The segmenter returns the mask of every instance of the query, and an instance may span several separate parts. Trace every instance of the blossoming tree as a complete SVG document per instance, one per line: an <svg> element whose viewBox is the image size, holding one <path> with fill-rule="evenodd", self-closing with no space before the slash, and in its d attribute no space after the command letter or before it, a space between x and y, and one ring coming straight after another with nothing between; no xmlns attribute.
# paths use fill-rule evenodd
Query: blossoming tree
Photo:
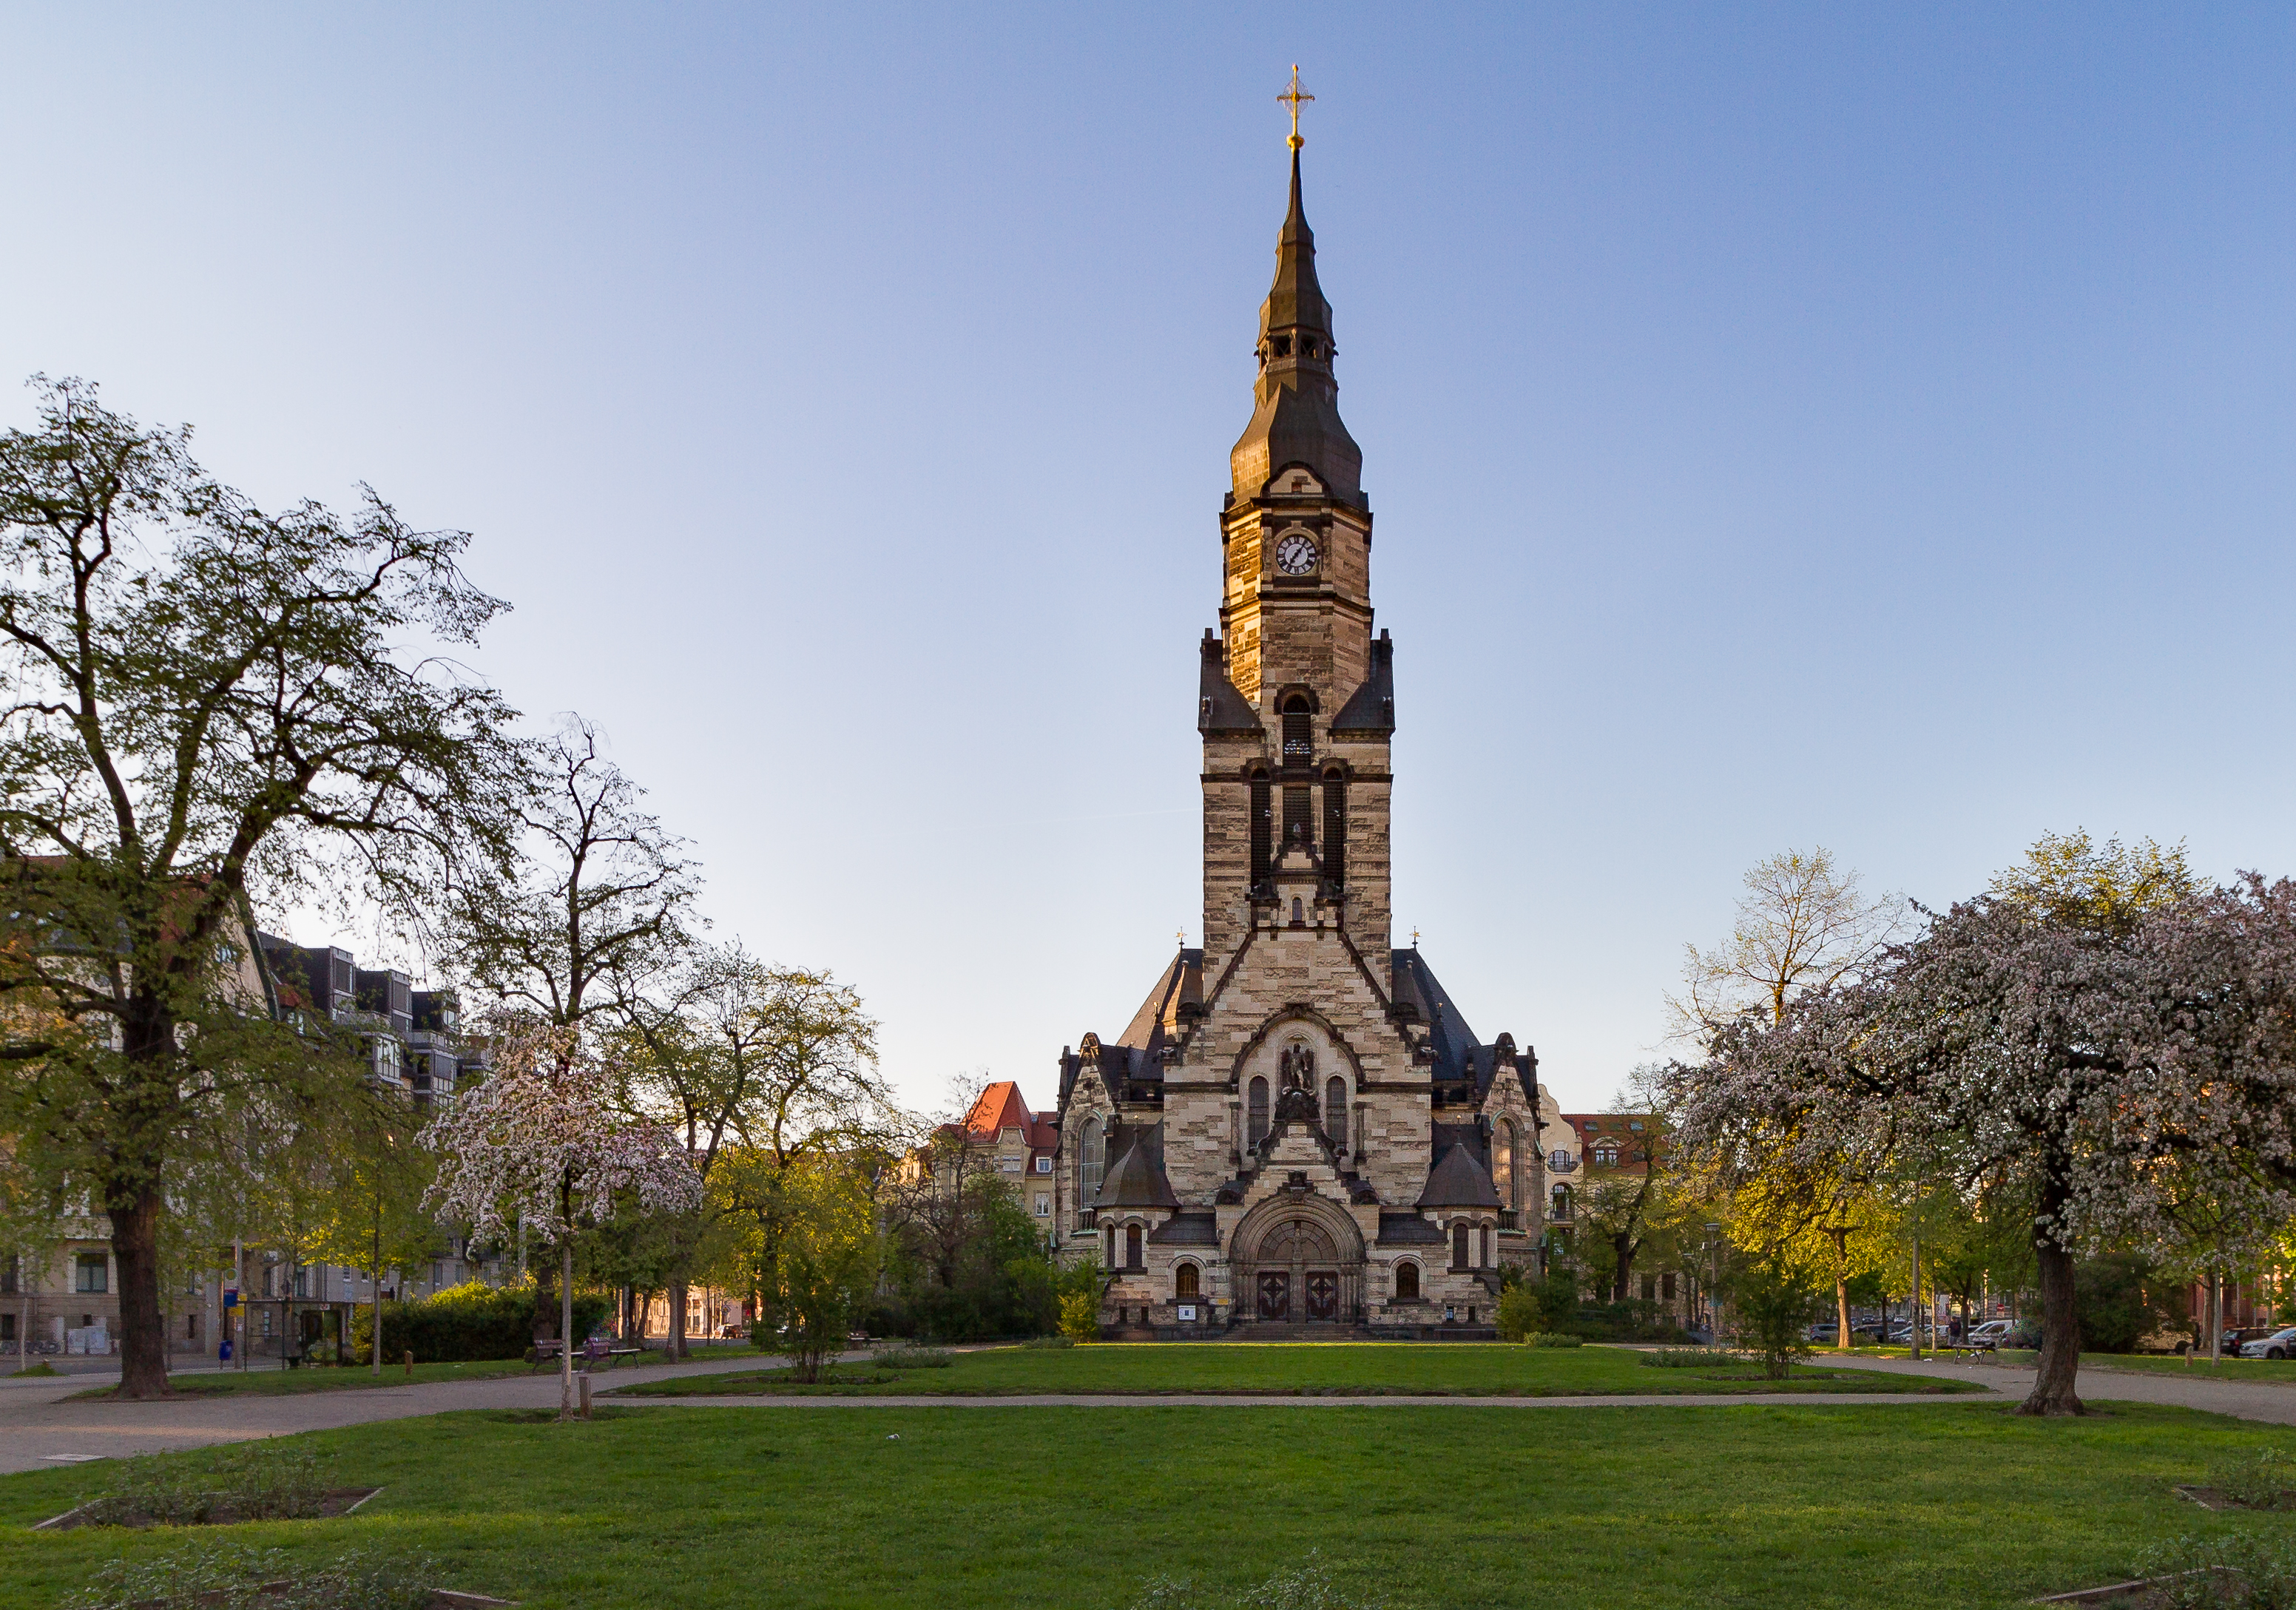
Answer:
<svg viewBox="0 0 2296 1610"><path fill-rule="evenodd" d="M629 1120L611 1105L615 1075L570 1027L512 1021L488 1037L493 1070L487 1082L463 1096L422 1132L421 1143L441 1155L439 1175L426 1200L433 1208L463 1217L481 1236L504 1237L520 1224L560 1249L562 1414L572 1413L572 1266L574 1237L584 1223L603 1223L628 1202L653 1212L692 1212L701 1205L701 1181L676 1138L657 1124Z"/></svg>

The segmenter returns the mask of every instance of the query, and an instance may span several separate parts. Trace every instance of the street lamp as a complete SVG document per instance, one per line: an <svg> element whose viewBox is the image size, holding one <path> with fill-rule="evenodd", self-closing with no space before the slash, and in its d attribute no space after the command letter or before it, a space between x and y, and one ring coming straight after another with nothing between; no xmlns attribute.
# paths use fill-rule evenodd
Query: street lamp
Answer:
<svg viewBox="0 0 2296 1610"><path fill-rule="evenodd" d="M1710 1287L1710 1321L1712 1344L1718 1347L1721 1344L1720 1275L1722 1245L1720 1238L1721 1227L1718 1222L1709 1222L1704 1226L1712 1276Z"/></svg>

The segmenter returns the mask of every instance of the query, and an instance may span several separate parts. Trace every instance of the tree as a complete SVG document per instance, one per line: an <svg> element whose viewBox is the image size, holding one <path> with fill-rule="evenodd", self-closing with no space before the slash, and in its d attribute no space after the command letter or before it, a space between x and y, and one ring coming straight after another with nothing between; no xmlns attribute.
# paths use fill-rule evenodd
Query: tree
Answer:
<svg viewBox="0 0 2296 1610"><path fill-rule="evenodd" d="M706 1191L702 1214L746 1213L761 1238L753 1273L769 1258L776 1197L768 1175L808 1156L873 1153L894 1127L890 1093L874 1062L874 1027L856 994L824 970L769 967L749 955L737 942L726 947L696 947L680 968L645 985L625 977L619 996L629 1050L624 1060L623 1099L630 1109L680 1132L706 1186L723 1148L735 1140L751 1150L741 1181L728 1191ZM671 1236L685 1251L668 1269L672 1357L682 1353L689 1264L707 1225L695 1223Z"/></svg>
<svg viewBox="0 0 2296 1610"><path fill-rule="evenodd" d="M1702 1045L1722 1026L1751 1012L1776 1023L1792 1000L1806 990L1832 988L1851 978L1882 949L1898 930L1904 903L1895 897L1866 898L1856 872L1837 868L1833 853L1820 846L1808 854L1790 849L1766 858L1746 871L1731 938L1710 951L1685 944L1682 995L1667 997L1677 1038Z"/></svg>
<svg viewBox="0 0 2296 1610"><path fill-rule="evenodd" d="M1686 1139L1740 1156L1783 1151L1807 1167L1848 1156L1867 1178L1948 1171L1955 1189L2024 1205L2044 1305L2044 1347L2027 1413L2074 1414L2080 1331L2075 1258L2085 1249L2175 1245L2186 1232L2194 1202L2219 1218L2229 1203L2258 1226L2284 1222L2296 1201L2296 886L2250 879L2235 888L2194 892L2177 851L2095 844L2078 835L2047 839L1987 895L1931 917L1924 933L1880 959L1859 981L1801 997L1777 1024L1738 1023L1717 1035L1707 1063L1677 1073Z"/></svg>
<svg viewBox="0 0 2296 1610"><path fill-rule="evenodd" d="M1765 1375L1773 1380L1788 1377L1792 1361L1810 1353L1805 1334L1816 1294L1790 1260L1773 1254L1743 1257L1729 1272L1726 1283L1741 1345L1750 1344L1763 1364Z"/></svg>
<svg viewBox="0 0 2296 1610"><path fill-rule="evenodd" d="M629 1120L615 1111L609 1099L616 1075L587 1052L578 1031L567 1026L497 1017L488 1036L495 1076L455 1101L447 1112L422 1130L420 1142L439 1156L439 1171L425 1205L463 1217L480 1234L500 1238L513 1221L557 1246L561 1254L562 1418L574 1413L572 1310L574 1239L584 1222L604 1223L627 1206L652 1212L691 1212L700 1204L700 1182L676 1139L657 1125Z"/></svg>
<svg viewBox="0 0 2296 1610"><path fill-rule="evenodd" d="M791 1359L793 1377L802 1382L818 1381L824 1366L843 1350L856 1318L870 1298L881 1263L875 1207L868 1181L841 1158L816 1156L801 1158L781 1171L777 1185L782 1205L775 1237L765 1269L782 1352Z"/></svg>
<svg viewBox="0 0 2296 1610"><path fill-rule="evenodd" d="M521 854L457 886L449 904L446 943L455 965L496 1008L576 1031L626 1016L636 995L687 966L695 941L690 928L699 883L683 843L641 807L644 791L602 753L599 732L579 715L568 715L533 753L533 786L515 824ZM551 1271L538 1271L545 1312Z"/></svg>
<svg viewBox="0 0 2296 1610"><path fill-rule="evenodd" d="M123 1395L168 1393L158 1252L172 1167L211 1118L267 1088L308 1091L326 1079L244 989L250 897L360 887L394 912L419 911L446 877L496 854L523 775L503 699L440 657L402 660L393 645L411 635L464 645L504 607L460 575L465 533L416 531L370 489L347 516L310 502L271 513L208 477L190 457L187 430L153 431L102 407L92 385L37 380L38 426L0 434L0 635L11 694L0 715L0 854L12 943L0 945L0 999L61 1026L0 1045L0 1130L29 1134L67 1161L108 1216L121 1284Z"/></svg>

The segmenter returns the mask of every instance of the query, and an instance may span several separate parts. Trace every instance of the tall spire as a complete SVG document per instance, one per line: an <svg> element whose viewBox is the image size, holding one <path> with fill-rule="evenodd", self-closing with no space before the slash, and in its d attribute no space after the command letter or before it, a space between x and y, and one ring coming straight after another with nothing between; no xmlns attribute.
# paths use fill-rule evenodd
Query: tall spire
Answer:
<svg viewBox="0 0 2296 1610"><path fill-rule="evenodd" d="M1314 98L1300 89L1295 65L1291 88L1280 97L1291 109L1289 205L1279 235L1275 274L1261 310L1254 417L1231 454L1234 496L1256 498L1270 475L1288 463L1306 463L1333 491L1352 502L1359 496L1361 452L1348 433L1336 408L1332 311L1316 275L1314 235L1304 216L1298 121L1300 104Z"/></svg>

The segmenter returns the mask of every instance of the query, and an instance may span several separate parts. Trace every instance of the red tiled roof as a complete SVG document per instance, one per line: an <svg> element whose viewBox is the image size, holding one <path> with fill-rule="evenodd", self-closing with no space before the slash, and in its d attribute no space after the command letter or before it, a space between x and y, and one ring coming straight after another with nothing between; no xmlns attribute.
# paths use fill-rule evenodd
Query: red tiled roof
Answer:
<svg viewBox="0 0 2296 1610"><path fill-rule="evenodd" d="M992 1083L980 1094L964 1122L970 1139L980 1142L993 1141L1004 1128L1017 1128L1029 1137L1037 1121L1021 1099L1018 1083L1010 1080Z"/></svg>

